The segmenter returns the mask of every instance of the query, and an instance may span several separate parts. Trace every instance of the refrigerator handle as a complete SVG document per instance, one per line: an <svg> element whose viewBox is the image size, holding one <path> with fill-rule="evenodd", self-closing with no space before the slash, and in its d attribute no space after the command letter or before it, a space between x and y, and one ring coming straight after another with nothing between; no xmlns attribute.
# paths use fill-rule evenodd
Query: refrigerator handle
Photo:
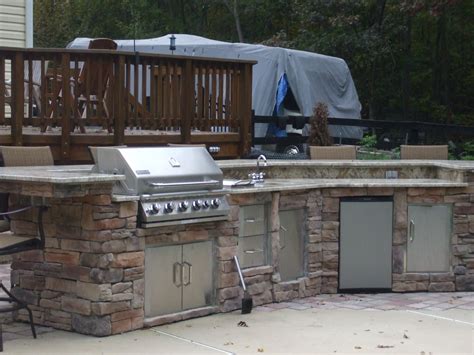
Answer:
<svg viewBox="0 0 474 355"><path fill-rule="evenodd" d="M178 262L175 262L173 265L173 282L175 286L179 288L180 287L182 286L182 274L183 276L182 268L182 264ZM178 277L177 279L177 274L179 271L179 283L177 283Z"/></svg>
<svg viewBox="0 0 474 355"><path fill-rule="evenodd" d="M415 223L413 219L411 219L409 225L409 238L410 242L413 242L415 238Z"/></svg>

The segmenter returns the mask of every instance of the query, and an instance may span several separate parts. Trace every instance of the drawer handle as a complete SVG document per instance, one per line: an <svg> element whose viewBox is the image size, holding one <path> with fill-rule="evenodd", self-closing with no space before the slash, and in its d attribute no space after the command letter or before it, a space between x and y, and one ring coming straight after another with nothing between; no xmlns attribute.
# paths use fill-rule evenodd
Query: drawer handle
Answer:
<svg viewBox="0 0 474 355"><path fill-rule="evenodd" d="M247 254L251 254L262 253L263 251L263 249L248 249L250 250L245 250L244 253Z"/></svg>
<svg viewBox="0 0 474 355"><path fill-rule="evenodd" d="M413 242L415 238L415 223L413 219L411 221L410 219L409 232L409 238L410 242Z"/></svg>

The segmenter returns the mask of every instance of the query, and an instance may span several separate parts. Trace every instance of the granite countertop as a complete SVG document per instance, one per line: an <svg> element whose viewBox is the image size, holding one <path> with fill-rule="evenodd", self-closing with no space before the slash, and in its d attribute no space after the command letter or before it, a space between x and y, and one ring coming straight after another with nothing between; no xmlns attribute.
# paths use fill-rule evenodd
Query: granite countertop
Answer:
<svg viewBox="0 0 474 355"><path fill-rule="evenodd" d="M266 192L279 191L300 190L322 188L361 188L366 187L389 188L424 187L467 187L468 183L437 179L267 179L263 184L259 184L249 187L239 187L229 188L224 191L232 194Z"/></svg>
<svg viewBox="0 0 474 355"><path fill-rule="evenodd" d="M121 175L103 174L95 173L91 172L92 165L57 165L55 166L39 166L17 167L0 167L0 181L19 182L51 183L54 184L77 184L103 182L113 182L123 180L125 180L125 176Z"/></svg>
<svg viewBox="0 0 474 355"><path fill-rule="evenodd" d="M388 167L392 168L399 167L437 167L469 171L474 169L474 161L448 160L363 160L284 160L268 159L267 162L268 166L315 166L324 168L333 167L367 167L375 168ZM251 160L247 159L237 159L233 160L223 160L217 161L217 163L221 169L241 168L256 167L256 159Z"/></svg>

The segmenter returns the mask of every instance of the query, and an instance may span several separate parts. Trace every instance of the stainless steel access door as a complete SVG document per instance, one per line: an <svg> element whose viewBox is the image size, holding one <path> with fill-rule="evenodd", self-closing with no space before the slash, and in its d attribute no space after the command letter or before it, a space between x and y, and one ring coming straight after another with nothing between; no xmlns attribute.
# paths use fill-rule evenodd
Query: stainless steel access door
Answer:
<svg viewBox="0 0 474 355"><path fill-rule="evenodd" d="M305 222L304 209L293 209L295 210L280 211L279 217L280 221L280 245L279 268L282 281L294 280L304 275L304 254Z"/></svg>
<svg viewBox="0 0 474 355"><path fill-rule="evenodd" d="M183 245L183 310L201 307L212 304L213 296L213 269L212 242L208 241Z"/></svg>
<svg viewBox="0 0 474 355"><path fill-rule="evenodd" d="M175 246L155 247L145 248L145 317L151 317L172 313L182 310L182 304L182 247L180 244Z"/></svg>
<svg viewBox="0 0 474 355"><path fill-rule="evenodd" d="M390 289L392 285L391 267L392 263L392 221L393 203L389 201L383 201L368 198L364 199L342 201L340 205L340 258L339 289Z"/></svg>
<svg viewBox="0 0 474 355"><path fill-rule="evenodd" d="M409 224L408 229L407 254L407 272L445 272L449 271L450 263L450 243L452 219L452 209L450 205L408 205L408 220Z"/></svg>

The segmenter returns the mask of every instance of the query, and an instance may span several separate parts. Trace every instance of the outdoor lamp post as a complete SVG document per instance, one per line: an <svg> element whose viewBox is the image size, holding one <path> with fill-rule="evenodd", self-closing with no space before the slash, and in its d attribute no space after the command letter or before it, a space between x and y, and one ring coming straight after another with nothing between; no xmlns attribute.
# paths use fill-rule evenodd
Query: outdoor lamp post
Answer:
<svg viewBox="0 0 474 355"><path fill-rule="evenodd" d="M176 38L173 33L169 38L170 39L170 43L169 48L171 51L173 55L173 51L176 50Z"/></svg>

